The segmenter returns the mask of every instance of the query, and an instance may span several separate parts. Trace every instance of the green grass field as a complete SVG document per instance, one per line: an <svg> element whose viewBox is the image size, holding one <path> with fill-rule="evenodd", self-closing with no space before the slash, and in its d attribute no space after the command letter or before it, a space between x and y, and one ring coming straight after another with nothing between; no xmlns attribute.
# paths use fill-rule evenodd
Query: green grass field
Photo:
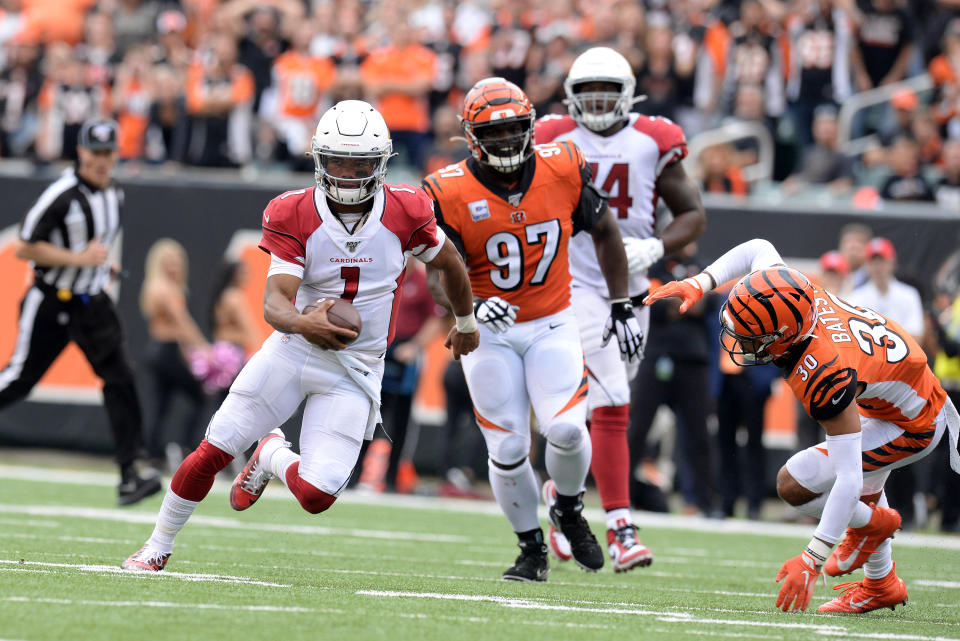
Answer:
<svg viewBox="0 0 960 641"><path fill-rule="evenodd" d="M855 616L780 613L772 608L778 586L772 580L783 560L798 553L809 537L810 527L673 517L643 518L642 538L657 555L652 567L618 575L608 568L591 575L570 564L554 564L546 584L517 584L498 580L517 552L508 524L493 503L412 497L344 495L325 515L307 515L277 482L248 513L229 509L225 484L219 482L181 534L166 571L156 575L121 572L118 565L150 535L160 496L128 509L114 507L113 473L0 464L0 641L183 639L246 641L261 639L386 639L393 641L469 639L668 639L718 637L757 639L845 638L923 640L960 639L960 538L898 534L894 554L911 598L907 607ZM811 609L828 599L838 579L818 586ZM590 510L595 532L600 533L599 510Z"/></svg>

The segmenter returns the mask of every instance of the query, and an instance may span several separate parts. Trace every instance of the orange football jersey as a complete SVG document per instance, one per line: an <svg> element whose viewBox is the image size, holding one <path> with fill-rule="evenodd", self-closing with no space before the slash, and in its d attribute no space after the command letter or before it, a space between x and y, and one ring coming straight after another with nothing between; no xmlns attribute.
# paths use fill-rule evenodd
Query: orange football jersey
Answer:
<svg viewBox="0 0 960 641"><path fill-rule="evenodd" d="M301 118L316 116L317 106L325 91L329 89L336 79L336 68L329 58L299 54L293 50L281 55L275 60L273 68L274 81L278 89L278 98L277 112L282 116Z"/></svg>
<svg viewBox="0 0 960 641"><path fill-rule="evenodd" d="M424 188L434 200L437 220L464 256L474 295L481 298L498 296L519 307L517 322L524 322L559 312L570 305L569 240L574 233L592 228L606 210L606 200L592 184L590 170L575 144L566 141L535 146L533 155L524 165L518 183L509 190L487 180L476 160L469 158L425 177Z"/></svg>
<svg viewBox="0 0 960 641"><path fill-rule="evenodd" d="M924 449L934 435L934 422L945 402L946 395L938 380L928 366L926 356L915 340L895 322L871 310L855 306L824 290L816 288L815 305L818 317L813 335L802 348L777 364L783 369L786 380L811 417L822 420L836 416L854 399L861 415L892 422L904 430L904 434L887 444L863 454L864 471L878 469L896 460ZM857 396L858 384L865 384L865 389Z"/></svg>

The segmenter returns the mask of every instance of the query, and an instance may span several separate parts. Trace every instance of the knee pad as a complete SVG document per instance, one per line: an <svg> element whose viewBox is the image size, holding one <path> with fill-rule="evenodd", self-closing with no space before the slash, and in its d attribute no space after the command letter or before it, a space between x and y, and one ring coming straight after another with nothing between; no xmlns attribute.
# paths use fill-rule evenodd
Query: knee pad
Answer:
<svg viewBox="0 0 960 641"><path fill-rule="evenodd" d="M500 467L508 469L519 464L528 456L530 447L528 439L516 434L510 434L501 440L496 446L491 448L489 453L491 462Z"/></svg>
<svg viewBox="0 0 960 641"><path fill-rule="evenodd" d="M586 435L586 430L585 426L561 422L550 425L548 429L544 431L544 435L550 445L562 450L576 450L583 442Z"/></svg>

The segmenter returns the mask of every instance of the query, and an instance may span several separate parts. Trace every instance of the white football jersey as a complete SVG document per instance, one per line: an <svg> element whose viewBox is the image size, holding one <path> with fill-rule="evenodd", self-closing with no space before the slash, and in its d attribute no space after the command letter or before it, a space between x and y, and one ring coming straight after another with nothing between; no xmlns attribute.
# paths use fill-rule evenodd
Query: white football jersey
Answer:
<svg viewBox="0 0 960 641"><path fill-rule="evenodd" d="M413 256L424 262L432 260L441 249L446 235L436 225L432 201L421 189L405 185L386 185L374 197L372 210L363 226L353 234L349 233L330 210L322 191L312 187L287 192L273 199L263 213L263 234L259 247L272 255L271 273L289 273L302 278L295 301L298 310L320 298L342 298L351 302L358 310L362 323L361 333L347 349L362 356L380 359L393 335L402 281L408 256Z"/></svg>
<svg viewBox="0 0 960 641"><path fill-rule="evenodd" d="M656 182L662 170L685 157L687 149L683 131L678 125L663 117L652 117L630 113L628 125L609 137L601 136L575 122L569 115L550 115L539 120L535 127L535 140L538 145L567 139L576 145L592 168L594 183L609 197L609 206L617 220L623 237L646 238L654 236L656 207L658 198ZM582 233L574 236L569 244L570 268L574 286L595 288L608 299L607 285L599 266L593 241L589 234ZM650 283L644 274L631 274L628 293L635 296L647 290Z"/></svg>

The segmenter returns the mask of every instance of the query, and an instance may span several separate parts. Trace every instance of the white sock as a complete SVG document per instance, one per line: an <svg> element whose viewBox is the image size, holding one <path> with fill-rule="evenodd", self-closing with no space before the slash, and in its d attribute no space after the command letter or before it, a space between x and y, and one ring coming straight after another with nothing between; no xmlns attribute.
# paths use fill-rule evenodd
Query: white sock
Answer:
<svg viewBox="0 0 960 641"><path fill-rule="evenodd" d="M881 579L887 576L893 568L891 539L889 537L879 546L874 553L870 555L867 561L864 565L864 573L867 578L876 579Z"/></svg>
<svg viewBox="0 0 960 641"><path fill-rule="evenodd" d="M589 437L581 440L580 444L574 449L561 449L548 442L546 446L545 457L545 466L549 475L555 482L558 494L569 496L574 496L585 490L585 480L589 469L592 453L592 445Z"/></svg>
<svg viewBox="0 0 960 641"><path fill-rule="evenodd" d="M893 569L892 554L892 540L888 537L876 550L868 559L864 566L864 572L866 577L873 579L880 579L885 577ZM878 507L889 507L886 495L884 491L877 502Z"/></svg>
<svg viewBox="0 0 960 641"><path fill-rule="evenodd" d="M873 515L873 510L866 504L861 501L858 501L849 523L849 527L856 528L863 527L869 523Z"/></svg>
<svg viewBox="0 0 960 641"><path fill-rule="evenodd" d="M606 519L607 529L611 529L615 530L633 523L629 508L619 508L612 510L606 512Z"/></svg>
<svg viewBox="0 0 960 641"><path fill-rule="evenodd" d="M528 458L518 467L509 470L505 470L488 461L488 472L491 488L497 501L515 532L526 532L540 527L537 509L539 498L539 493L533 469Z"/></svg>
<svg viewBox="0 0 960 641"><path fill-rule="evenodd" d="M154 530L147 542L147 546L162 553L168 553L172 551L175 537L185 524L200 502L187 500L175 494L172 490L168 489L163 500Z"/></svg>
<svg viewBox="0 0 960 641"><path fill-rule="evenodd" d="M799 511L804 514L818 519L822 516L823 508L830 493L827 492L803 505L793 506ZM859 500L854 509L854 511L849 523L849 527L857 528L868 524L872 517L873 511L869 506Z"/></svg>
<svg viewBox="0 0 960 641"><path fill-rule="evenodd" d="M275 438L277 445L273 445L273 442L267 444L261 452L266 468L277 478L286 485L286 473L289 467L300 460L300 456L284 445L284 441ZM268 451L269 447L273 451Z"/></svg>

